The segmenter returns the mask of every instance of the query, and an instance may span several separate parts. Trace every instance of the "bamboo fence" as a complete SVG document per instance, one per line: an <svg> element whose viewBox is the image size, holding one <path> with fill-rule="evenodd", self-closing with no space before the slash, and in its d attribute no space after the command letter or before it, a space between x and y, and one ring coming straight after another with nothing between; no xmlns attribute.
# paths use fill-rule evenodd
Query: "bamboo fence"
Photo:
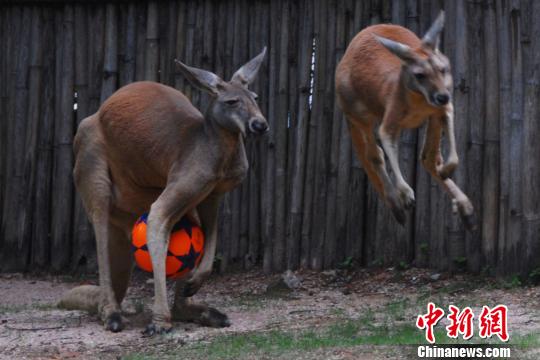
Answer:
<svg viewBox="0 0 540 360"><path fill-rule="evenodd" d="M99 105L118 88L135 80L155 80L182 90L203 113L210 99L189 86L174 66L173 58L213 71L228 79L239 66L268 46L268 55L253 89L259 94L260 107L272 126L268 136L246 142L251 169L245 183L225 197L221 209L218 253L222 271L232 267L249 268L260 264L266 272L300 268L326 269L352 260L361 265L411 264L445 270L463 270L501 274L526 274L540 267L540 85L540 2L531 0L393 0L298 0L175 1L21 1L0 3L0 270L93 271L96 267L93 233L72 183L72 138L79 122L98 109ZM348 130L334 98L334 70L352 36L368 25L384 22L400 23L421 35L442 8L447 20L441 47L451 60L455 86L456 132L461 163L454 180L470 195L478 214L479 231L468 234L459 219L451 213L451 202L419 164L418 158L424 130L406 131L401 140L400 162L406 178L416 191L417 205L402 228L374 192L352 150Z"/></svg>

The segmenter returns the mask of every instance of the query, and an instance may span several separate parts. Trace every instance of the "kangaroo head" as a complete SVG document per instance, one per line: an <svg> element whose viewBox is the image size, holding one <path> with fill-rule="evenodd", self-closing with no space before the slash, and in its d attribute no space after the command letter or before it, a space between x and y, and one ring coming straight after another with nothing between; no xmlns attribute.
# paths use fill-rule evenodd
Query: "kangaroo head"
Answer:
<svg viewBox="0 0 540 360"><path fill-rule="evenodd" d="M418 48L414 48L399 42L375 35L379 42L402 61L402 73L404 77L406 85L409 90L415 91L423 94L427 102L432 105L438 107L446 105L450 101L453 84L449 60L438 48L440 35L444 25L444 12L442 11L421 40L421 44Z"/></svg>
<svg viewBox="0 0 540 360"><path fill-rule="evenodd" d="M177 60L175 60L184 76L195 86L208 93L212 96L212 100L209 106L207 114L222 127L232 132L240 133L245 136L247 131L254 134L264 134L268 129L268 124L257 103L257 95L248 89L248 85L253 82L259 70L266 53L266 46L261 53L244 65L234 74L229 82L224 81L218 76L212 72L188 66Z"/></svg>

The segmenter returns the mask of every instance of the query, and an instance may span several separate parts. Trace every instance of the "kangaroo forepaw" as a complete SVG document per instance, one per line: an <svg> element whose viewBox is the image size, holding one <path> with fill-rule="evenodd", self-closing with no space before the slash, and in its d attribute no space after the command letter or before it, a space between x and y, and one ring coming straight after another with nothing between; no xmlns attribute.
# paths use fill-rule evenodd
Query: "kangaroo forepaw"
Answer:
<svg viewBox="0 0 540 360"><path fill-rule="evenodd" d="M164 334L171 332L173 326L169 323L155 323L153 322L148 325L147 326L143 332L142 330L142 335L145 337L151 337L155 335L159 335Z"/></svg>
<svg viewBox="0 0 540 360"><path fill-rule="evenodd" d="M105 320L104 325L105 325L105 329L115 333L118 332L122 331L125 327L124 319L123 318L119 312L114 312L107 316Z"/></svg>

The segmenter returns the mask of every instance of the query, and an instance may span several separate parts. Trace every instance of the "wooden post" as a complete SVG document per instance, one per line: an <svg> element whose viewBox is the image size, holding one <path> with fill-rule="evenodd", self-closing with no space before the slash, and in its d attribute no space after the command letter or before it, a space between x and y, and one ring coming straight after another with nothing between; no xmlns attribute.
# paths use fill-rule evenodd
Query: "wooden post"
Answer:
<svg viewBox="0 0 540 360"><path fill-rule="evenodd" d="M485 61L484 65L486 76L484 77L485 99L485 110L484 141L485 145L483 158L482 209L482 236L481 240L482 254L486 268L491 272L495 271L498 236L499 202L499 174L500 169L499 148L499 106L500 102L499 93L499 80L497 32L495 1L488 1L483 23L485 39L484 43Z"/></svg>
<svg viewBox="0 0 540 360"><path fill-rule="evenodd" d="M57 76L59 76L60 91L58 93L60 97L55 125L54 146L54 163L52 188L51 251L51 264L54 271L64 270L69 263L72 244L72 231L73 183L72 175L73 163L72 140L74 128L74 22L73 5L67 3L64 7L62 30L60 34L62 38L62 67L57 69Z"/></svg>
<svg viewBox="0 0 540 360"><path fill-rule="evenodd" d="M136 35L137 37L136 28L136 5L132 3L127 5L127 13L122 15L125 17L125 26L124 32L125 37L120 40L124 43L123 48L123 54L119 66L119 87L129 84L135 80L136 43Z"/></svg>
<svg viewBox="0 0 540 360"><path fill-rule="evenodd" d="M55 117L55 52L55 39L56 35L55 28L55 8L44 8L43 13L43 25L39 28L43 35L41 39L43 43L42 78L40 109L40 122L39 126L36 167L36 177L39 181L35 181L35 200L33 210L33 222L32 227L33 237L31 261L33 269L46 269L49 265L51 214L51 195L50 188L52 180L53 150L53 141Z"/></svg>
<svg viewBox="0 0 540 360"><path fill-rule="evenodd" d="M117 89L118 67L118 41L117 37L118 31L116 11L116 4L110 3L106 5L105 32L105 50L103 66L103 78L100 102L102 103Z"/></svg>
<svg viewBox="0 0 540 360"><path fill-rule="evenodd" d="M347 203L350 196L348 189L350 180L351 164L351 143L348 131L348 126L345 119L338 106L337 101L335 101L334 108L334 122L340 122L340 127L338 157L337 180L337 185L335 205L335 228L334 243L336 254L336 262L342 261L348 257L354 256L349 252L348 245L351 239L347 239L347 223L350 221L362 221L357 217L362 214L355 213L353 214L347 214ZM349 42L353 35L354 9L354 3L351 1L340 1L340 7L339 7L336 32L336 57L335 61L336 67L342 57ZM355 241L361 241L361 237L358 233Z"/></svg>
<svg viewBox="0 0 540 360"><path fill-rule="evenodd" d="M32 250L30 245L33 241L33 220L35 201L35 195L34 190L36 182L36 159L38 143L38 138L41 109L41 99L43 68L43 49L44 45L42 39L42 9L36 5L31 8L31 32L29 40L30 47L28 75L28 107L25 139L23 141L24 147L23 154L23 176L19 184L21 191L25 195L20 204L22 212L17 220L20 224L18 236L20 237L25 249ZM19 256L27 255L22 252Z"/></svg>
<svg viewBox="0 0 540 360"><path fill-rule="evenodd" d="M158 5L156 1L149 1L147 11L147 19L145 61L145 80L155 81L159 81L159 18Z"/></svg>
<svg viewBox="0 0 540 360"><path fill-rule="evenodd" d="M88 26L87 7L80 4L75 4L75 20L74 24L75 28L75 90L77 95L76 100L77 107L76 112L76 126L86 117L91 115L89 110L90 104L89 82L88 39ZM96 261L94 240L92 228L84 209L80 197L75 192L73 210L74 208L73 229L73 247L71 257L71 263L73 268L79 270L87 270L87 264L91 268L95 267Z"/></svg>
<svg viewBox="0 0 540 360"><path fill-rule="evenodd" d="M89 73L88 78L90 103L88 110L89 114L96 112L101 104L101 97L103 74L104 45L105 29L104 25L105 21L105 5L100 5L95 7L87 7L88 19L88 36L89 40L87 46L88 46L87 55L88 53Z"/></svg>
<svg viewBox="0 0 540 360"><path fill-rule="evenodd" d="M26 132L28 106L27 102L28 94L28 72L30 53L31 13L30 7L15 7L11 13L12 25L10 32L10 52L14 58L11 63L12 72L9 89L14 94L9 104L11 108L8 114L11 121L8 128L7 150L9 155L6 164L6 185L1 235L3 239L2 258L2 270L7 271L22 271L25 267L30 243L23 238L26 214L25 213L25 204L26 194L21 184L24 177L24 148Z"/></svg>
<svg viewBox="0 0 540 360"><path fill-rule="evenodd" d="M264 272L268 273L272 271L274 265L273 252L273 247L275 239L275 228L276 224L275 215L275 175L276 153L275 145L276 143L278 126L277 122L276 95L278 87L279 55L279 39L280 31L273 27L280 27L275 21L270 21L270 38L268 62L269 66L268 91L268 109L267 118L269 123L270 129L267 136L266 158L266 170L264 178L263 218L264 223L264 245L263 268ZM281 2L277 1L270 2L270 15L272 19L276 19L280 18L281 6Z"/></svg>
<svg viewBox="0 0 540 360"><path fill-rule="evenodd" d="M277 86L275 95L276 109L274 112L275 140L275 186L273 199L275 215L275 228L273 244L273 267L275 271L283 271L286 266L286 247L285 237L286 213L287 181L286 177L287 163L287 138L289 118L287 88L288 90L288 56L289 26L289 10L287 1L281 1L279 10L281 14L281 29L279 40L279 52L277 69L278 73Z"/></svg>
<svg viewBox="0 0 540 360"><path fill-rule="evenodd" d="M524 74L525 84L524 95L523 130L524 137L523 144L523 160L521 176L523 181L522 186L523 212L523 235L519 243L521 250L520 259L524 259L521 263L520 273L529 277L531 270L539 268L540 264L539 254L540 246L538 239L538 234L540 230L540 167L538 161L538 154L540 154L540 144L538 140L538 134L540 134L540 127L538 121L540 117L540 106L538 101L540 97L540 75L539 71L540 63L540 25L538 21L540 14L540 3L531 0L530 8L523 12L523 16L527 16L529 28L521 34L528 35L520 40L529 48L524 55L529 60L525 63Z"/></svg>
<svg viewBox="0 0 540 360"><path fill-rule="evenodd" d="M186 8L186 2L180 1L177 8L177 12L176 31L175 30L176 37L174 53L175 58L184 61L184 49L186 38L186 27L185 22ZM184 76L180 73L176 67L174 67L174 87L179 90L183 91L184 87ZM218 18L223 22L225 21L224 17ZM223 6L223 2L220 2L219 6L220 8ZM217 43L216 46L220 46L220 43Z"/></svg>
<svg viewBox="0 0 540 360"><path fill-rule="evenodd" d="M311 65L313 53L313 16L314 10L309 0L302 1L299 9L300 17L300 27L298 50L298 105L296 125L294 129L294 142L295 144L294 153L291 159L293 163L291 178L291 190L288 227L287 234L287 248L288 252L287 263L287 268L292 269L296 268L299 264L302 238L301 239L302 216L304 211L310 211L303 208L305 178L308 141L308 134L310 113L309 104L311 80ZM305 253L308 249L303 249Z"/></svg>
<svg viewBox="0 0 540 360"><path fill-rule="evenodd" d="M466 188L469 198L475 206L476 218L482 220L482 159L484 148L484 120L486 120L484 103L485 95L484 77L485 61L483 32L475 30L482 24L484 17L483 10L484 6L469 2L466 7L468 34L468 59L470 68L468 86L469 106L466 119L476 119L467 121L468 127L467 133L469 145L466 152L467 160L466 164L467 174ZM465 238L467 269L473 272L479 272L481 264L481 232L478 231L474 233L466 232ZM465 152L462 147L461 153Z"/></svg>

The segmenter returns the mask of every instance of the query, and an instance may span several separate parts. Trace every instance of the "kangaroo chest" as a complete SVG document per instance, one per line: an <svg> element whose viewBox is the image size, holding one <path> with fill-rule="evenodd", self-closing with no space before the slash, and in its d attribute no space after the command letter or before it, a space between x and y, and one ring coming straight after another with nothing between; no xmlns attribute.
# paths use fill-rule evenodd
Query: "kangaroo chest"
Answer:
<svg viewBox="0 0 540 360"><path fill-rule="evenodd" d="M246 177L249 165L244 146L242 145L237 148L230 158L226 160L221 172L216 186L215 191L222 193L231 191L241 183Z"/></svg>

